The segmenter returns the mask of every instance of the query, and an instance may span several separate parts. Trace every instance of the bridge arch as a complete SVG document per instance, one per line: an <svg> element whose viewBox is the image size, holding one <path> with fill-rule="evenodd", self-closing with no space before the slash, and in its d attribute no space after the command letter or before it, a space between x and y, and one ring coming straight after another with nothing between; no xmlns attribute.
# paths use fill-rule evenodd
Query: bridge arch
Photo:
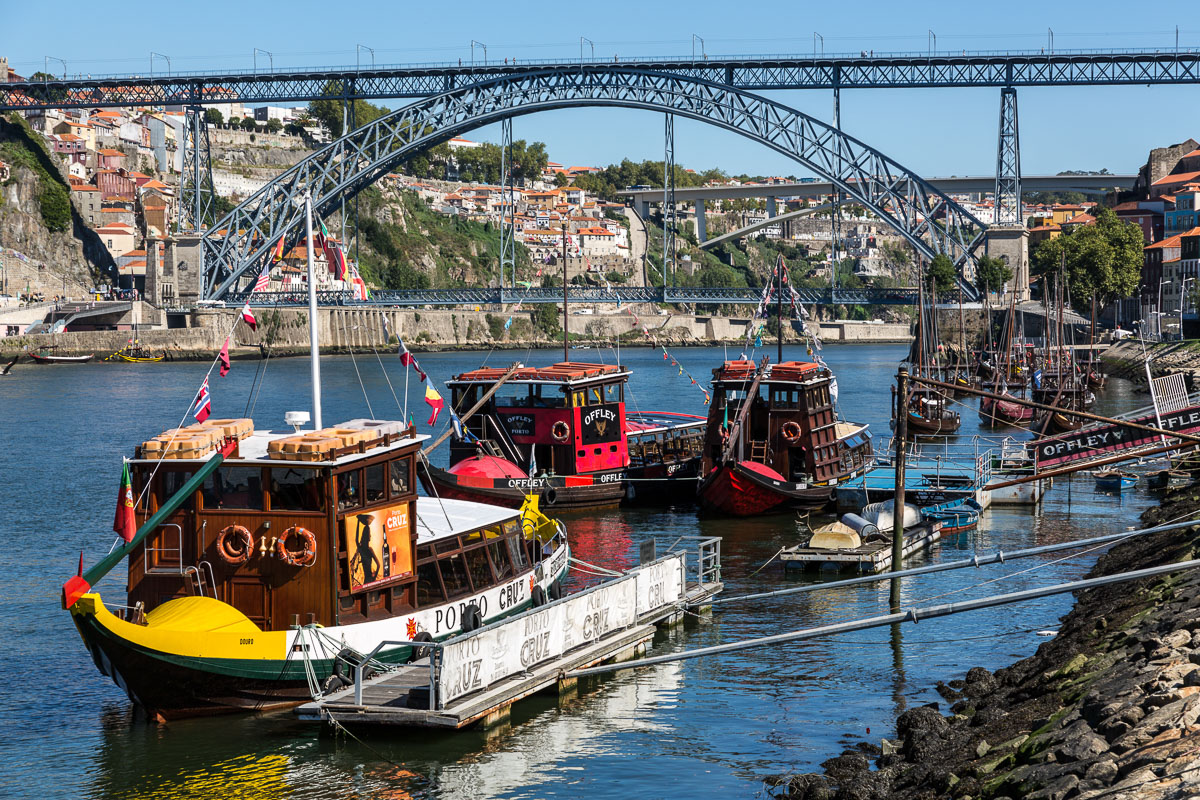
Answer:
<svg viewBox="0 0 1200 800"><path fill-rule="evenodd" d="M510 75L455 88L406 106L357 129L301 161L249 197L213 226L202 238L204 296L216 300L248 281L281 236L292 236L304 225L297 201L310 190L316 210L326 211L375 182L398 164L437 143L502 119L548 110L587 106L611 106L671 113L735 132L789 157L828 180L895 229L927 258L944 252L962 268L982 240L987 226L922 178L874 148L817 119L772 100L722 84L686 76L636 69L590 68L583 66Z"/></svg>

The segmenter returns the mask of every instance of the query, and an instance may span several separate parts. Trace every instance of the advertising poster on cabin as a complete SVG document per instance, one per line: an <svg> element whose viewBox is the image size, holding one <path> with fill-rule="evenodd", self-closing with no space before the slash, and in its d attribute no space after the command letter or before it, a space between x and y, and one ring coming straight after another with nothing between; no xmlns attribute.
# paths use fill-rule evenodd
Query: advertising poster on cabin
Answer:
<svg viewBox="0 0 1200 800"><path fill-rule="evenodd" d="M1117 425L1103 425L1074 433L1041 440L1030 445L1034 450L1038 468L1044 468L1069 464L1112 455L1134 448L1161 444L1162 436ZM1200 430L1200 406L1193 406L1161 415L1162 428L1169 431L1193 435ZM1158 421L1154 414L1131 420L1135 424L1158 427Z"/></svg>
<svg viewBox="0 0 1200 800"><path fill-rule="evenodd" d="M581 410L582 430L582 441L585 445L620 441L621 435L620 404L611 403L598 406L589 406Z"/></svg>
<svg viewBox="0 0 1200 800"><path fill-rule="evenodd" d="M411 574L413 569L412 561L409 505L405 503L348 515L343 520L344 545L350 559L350 591L360 591L393 578Z"/></svg>

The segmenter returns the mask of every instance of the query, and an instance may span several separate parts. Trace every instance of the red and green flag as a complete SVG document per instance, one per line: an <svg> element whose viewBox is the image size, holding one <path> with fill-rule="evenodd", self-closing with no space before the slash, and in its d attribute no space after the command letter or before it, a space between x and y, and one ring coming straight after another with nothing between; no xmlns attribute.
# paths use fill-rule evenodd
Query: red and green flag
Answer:
<svg viewBox="0 0 1200 800"><path fill-rule="evenodd" d="M128 462L124 462L114 521L113 530L121 536L126 542L131 542L137 531L135 511L130 472Z"/></svg>

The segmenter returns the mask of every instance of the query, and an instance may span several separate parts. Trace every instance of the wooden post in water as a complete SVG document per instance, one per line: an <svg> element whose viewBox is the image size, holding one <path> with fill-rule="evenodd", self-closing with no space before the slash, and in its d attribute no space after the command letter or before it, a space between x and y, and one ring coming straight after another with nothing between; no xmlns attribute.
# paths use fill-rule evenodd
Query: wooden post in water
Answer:
<svg viewBox="0 0 1200 800"><path fill-rule="evenodd" d="M896 428L894 437L895 447L895 493L893 514L892 551L891 572L902 570L904 525L907 415L908 371L906 366L900 366L897 376L897 403ZM898 611L900 603L900 578L892 578L890 589L890 604L893 611Z"/></svg>

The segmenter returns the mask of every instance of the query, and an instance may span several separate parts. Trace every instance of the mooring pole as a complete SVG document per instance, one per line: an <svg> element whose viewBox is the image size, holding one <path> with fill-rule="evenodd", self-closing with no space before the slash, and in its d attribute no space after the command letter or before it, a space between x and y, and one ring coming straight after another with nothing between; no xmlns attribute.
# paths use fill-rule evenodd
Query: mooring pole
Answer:
<svg viewBox="0 0 1200 800"><path fill-rule="evenodd" d="M568 319L568 283L567 278L568 274L567 263L568 237L568 225L565 221L562 225L562 247L563 269L563 363L569 362Z"/></svg>
<svg viewBox="0 0 1200 800"><path fill-rule="evenodd" d="M895 449L895 494L893 514L892 549L892 558L891 571L896 572L902 569L904 526L907 414L908 370L906 366L900 366L897 376L896 412ZM890 604L893 610L898 610L900 603L900 578L892 578L890 589Z"/></svg>

